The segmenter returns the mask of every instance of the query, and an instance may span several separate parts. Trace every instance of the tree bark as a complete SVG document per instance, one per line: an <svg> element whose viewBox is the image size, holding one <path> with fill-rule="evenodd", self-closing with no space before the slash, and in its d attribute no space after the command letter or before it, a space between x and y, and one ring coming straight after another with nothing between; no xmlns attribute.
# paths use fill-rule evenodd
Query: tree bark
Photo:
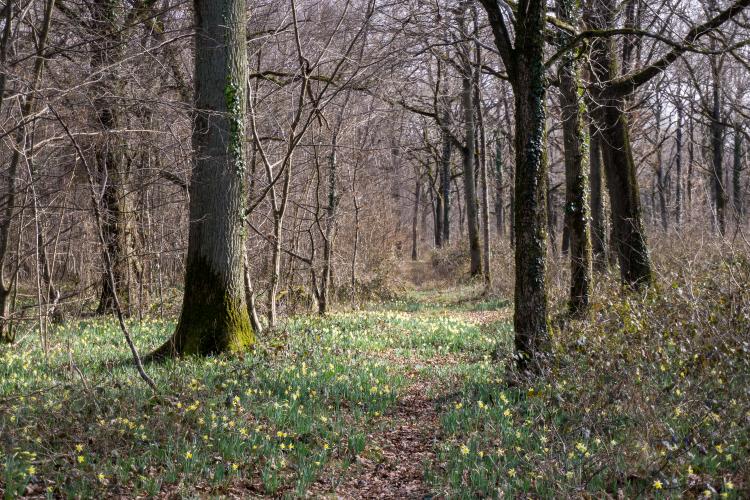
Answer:
<svg viewBox="0 0 750 500"><path fill-rule="evenodd" d="M692 216L693 182L694 147L694 123L692 113L690 113L688 121L688 169L686 185L686 196L687 208L686 212L687 214L686 218L688 223L691 222Z"/></svg>
<svg viewBox="0 0 750 500"><path fill-rule="evenodd" d="M683 137L683 112L682 103L678 102L676 107L677 109L677 125L675 141L675 148L676 152L675 156L676 166L676 188L675 211L675 219L677 232L681 229L682 221L683 204L682 197L682 159Z"/></svg>
<svg viewBox="0 0 750 500"><path fill-rule="evenodd" d="M514 342L519 370L535 369L537 357L545 351L548 340L547 309L548 305L546 279L547 227L546 198L548 188L546 150L546 98L544 52L545 3L540 0L520 1L519 12L524 12L524 19L516 22L516 62L512 81L515 105L516 161L514 213L515 251L514 323L515 335Z"/></svg>
<svg viewBox="0 0 750 500"><path fill-rule="evenodd" d="M476 193L475 172L475 124L474 109L472 67L468 53L463 53L462 58L462 103L465 132L463 150L463 179L470 257L470 276L479 276L482 272L482 261L479 231L478 202ZM468 47L464 47L464 52L468 52Z"/></svg>
<svg viewBox="0 0 750 500"><path fill-rule="evenodd" d="M430 191L434 225L434 243L436 248L441 248L443 244L443 230L442 226L443 220L442 196L440 190L440 185L433 195L433 190Z"/></svg>
<svg viewBox="0 0 750 500"><path fill-rule="evenodd" d="M650 262L642 219L635 164L632 153L626 111L626 93L615 87L608 85L594 91L596 106L593 113L601 133L601 148L612 212L613 238L612 242L616 248L622 282L634 287L650 285L652 279ZM606 82L614 80L619 73L614 39L597 39L592 42L592 64L597 80ZM595 29L608 29L613 23L614 8L612 0L597 0L588 14L591 27Z"/></svg>
<svg viewBox="0 0 750 500"><path fill-rule="evenodd" d="M174 336L154 354L158 357L173 354L206 354L224 351L242 351L254 343L255 337L247 311L243 279L243 257L245 233L243 227L244 209L245 155L244 146L247 97L246 19L245 2L241 0L194 0L196 30L195 41L195 117L193 133L194 162L190 189L190 224L185 279L185 290L181 315Z"/></svg>
<svg viewBox="0 0 750 500"><path fill-rule="evenodd" d="M418 224L419 210L421 198L421 179L417 177L415 189L415 198L412 225L412 238L411 261L418 261Z"/></svg>
<svg viewBox="0 0 750 500"><path fill-rule="evenodd" d="M464 143L462 149L462 172L466 213L470 259L470 276L477 276L482 274L482 261L479 226L478 201L476 191L476 181L475 177L476 167L476 133L474 93L474 70L468 42L462 42L459 47L460 66L462 86L461 99L464 127ZM458 19L463 38L467 36L466 13L469 7L469 3L465 2L461 5Z"/></svg>
<svg viewBox="0 0 750 500"><path fill-rule="evenodd" d="M605 269L607 264L606 253L606 233L603 198L602 181L601 140L594 124L590 125L590 157L589 172L591 195L591 232L593 265L595 269L601 271Z"/></svg>
<svg viewBox="0 0 750 500"><path fill-rule="evenodd" d="M102 133L102 140L96 147L96 158L97 172L103 185L102 228L108 253L112 262L115 288L124 311L130 312L134 302L136 277L141 275L141 265L136 256L135 214L134 191L128 187L131 175L130 163L126 158L127 145L124 140L113 132L125 124L125 119L115 96L123 95L124 82L116 63L122 58L123 39L126 33L122 25L122 0L95 0L92 5L93 29L96 38L93 43L91 65L94 74L101 72L93 85L96 126ZM102 285L97 314L115 314L114 292L110 283L107 269L102 273Z"/></svg>
<svg viewBox="0 0 750 500"><path fill-rule="evenodd" d="M726 193L725 184L723 178L723 158L724 126L722 121L721 104L721 91L720 72L718 68L718 62L712 61L712 67L713 71L712 94L711 127L710 125L711 137L712 165L712 192L714 204L714 211L717 223L717 229L722 236L726 234Z"/></svg>
<svg viewBox="0 0 750 500"><path fill-rule="evenodd" d="M329 159L328 180L328 191L326 213L326 225L324 234L323 265L321 281L320 294L318 305L318 313L322 315L328 311L330 289L332 274L333 239L334 237L336 209L338 198L336 190L337 174L337 156L338 126L332 135L331 155ZM341 122L341 118L339 118L339 125Z"/></svg>
<svg viewBox="0 0 750 500"><path fill-rule="evenodd" d="M491 252L490 237L489 214L489 194L487 170L486 132L482 107L481 90L481 72L476 70L474 86L476 115L479 131L477 139L478 143L477 159L479 163L479 167L478 171L481 191L480 196L481 205L480 205L482 236L482 252L483 262L482 264L485 283L488 291L492 281L490 268ZM481 48L477 40L475 44L476 59L475 63L477 67L481 67L482 61L481 52ZM478 23L475 10L475 30L479 30Z"/></svg>
<svg viewBox="0 0 750 500"><path fill-rule="evenodd" d="M502 147L499 132L496 136L495 172L495 208L496 228L498 236L502 239L505 235L504 204L504 189Z"/></svg>
<svg viewBox="0 0 750 500"><path fill-rule="evenodd" d="M652 282L651 267L642 220L635 164L631 150L627 120L624 110L624 99L619 97L606 97L599 100L602 104L597 113L602 125L602 139L601 144L612 213L613 233L613 243L617 251L621 277L624 282L635 287L646 286Z"/></svg>
<svg viewBox="0 0 750 500"><path fill-rule="evenodd" d="M663 156L663 144L661 128L662 108L661 98L657 85L656 96L656 107L655 111L656 131L656 175L660 217L661 224L663 232L667 232L669 228L669 222L667 202L667 184L666 175L664 171Z"/></svg>
<svg viewBox="0 0 750 500"><path fill-rule="evenodd" d="M442 150L440 170L440 194L438 197L438 216L442 218L441 229L441 237L437 246L447 245L450 240L450 197L452 142L448 129L448 125L450 118L450 114L447 104L443 115Z"/></svg>
<svg viewBox="0 0 750 500"><path fill-rule="evenodd" d="M44 54L50 27L55 0L46 0L43 22L37 40L37 54L34 59L33 73L30 86L27 90L27 95L22 99L20 118L22 124L15 132L15 144L8 169L7 180L7 193L5 197L0 222L0 341L9 342L14 340L14 334L10 331L9 318L11 311L11 305L10 300L14 282L6 283L4 268L10 254L10 232L14 219L16 204L18 168L23 153L24 157L28 148L28 133L27 128L23 123L33 113L36 103L36 93L41 82L45 59ZM7 2L4 10L5 18L5 25L0 50L0 62L5 63L10 42L9 39L12 31L13 3ZM4 100L5 94L6 76L4 64L0 74L0 111Z"/></svg>
<svg viewBox="0 0 750 500"><path fill-rule="evenodd" d="M559 73L565 159L566 185L566 204L565 211L569 238L570 280L569 311L574 315L585 314L589 309L592 274L592 255L589 227L588 183L588 146L589 140L585 123L585 106L582 99L582 87L580 71L575 52L570 51L561 58ZM561 19L576 25L580 14L577 0L558 0L558 12ZM570 35L561 35L561 43L567 43Z"/></svg>
<svg viewBox="0 0 750 500"><path fill-rule="evenodd" d="M744 207L741 180L743 151L742 153L742 130L740 125L736 125L734 132L733 168L733 177L732 181L733 187L733 193L734 209L738 225L742 225L744 220Z"/></svg>

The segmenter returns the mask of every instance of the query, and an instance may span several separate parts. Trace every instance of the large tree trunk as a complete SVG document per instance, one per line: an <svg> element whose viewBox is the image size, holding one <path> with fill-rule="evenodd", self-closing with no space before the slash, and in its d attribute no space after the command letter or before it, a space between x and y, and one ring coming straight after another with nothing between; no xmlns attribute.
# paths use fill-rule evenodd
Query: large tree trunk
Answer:
<svg viewBox="0 0 750 500"><path fill-rule="evenodd" d="M566 225L568 229L571 279L570 286L569 306L571 314L584 314L589 308L592 269L591 243L589 227L587 144L589 140L584 119L585 108L581 98L582 92L580 70L574 52L570 51L562 57L559 73L565 159L566 185ZM558 10L560 18L576 24L580 13L573 0L558 0ZM567 43L569 36L563 35L562 43Z"/></svg>
<svg viewBox="0 0 750 500"><path fill-rule="evenodd" d="M195 52L195 117L193 134L194 160L190 191L190 225L182 312L174 336L154 354L158 356L174 354L206 354L224 351L240 351L254 343L255 339L246 307L243 278L243 231L245 160L244 144L247 89L246 28L245 2L241 0L196 0L194 4L196 27Z"/></svg>
<svg viewBox="0 0 750 500"><path fill-rule="evenodd" d="M544 31L546 10L544 2L535 0L519 3L519 11L524 12L524 23L517 23L516 48L517 61L515 65L513 82L515 104L516 160L514 209L515 255L514 327L517 364L522 371L534 367L536 358L544 349L548 339L546 269L547 238L546 225L547 164L546 160L545 99Z"/></svg>
<svg viewBox="0 0 750 500"><path fill-rule="evenodd" d="M604 162L612 213L613 235L613 243L616 249L620 270L621 278L625 283L636 287L651 284L651 267L641 215L641 210L635 165L630 144L627 120L624 110L624 99L617 96L598 100L601 105L597 113L602 127L602 155Z"/></svg>
<svg viewBox="0 0 750 500"><path fill-rule="evenodd" d="M606 268L606 233L603 198L602 181L601 139L595 125L590 125L590 157L589 174L591 194L591 232L593 263L594 267L598 270L602 270Z"/></svg>
<svg viewBox="0 0 750 500"><path fill-rule="evenodd" d="M632 153L626 111L626 96L618 90L611 90L606 87L596 93L594 115L601 133L601 148L610 199L612 224L612 242L616 249L622 281L632 286L636 287L651 284L651 267L641 215L641 207L637 181L636 168ZM597 39L592 42L592 65L597 79L604 82L613 80L619 75L615 41L611 39ZM613 23L614 8L611 0L597 0L588 14L591 27L595 29L609 29Z"/></svg>

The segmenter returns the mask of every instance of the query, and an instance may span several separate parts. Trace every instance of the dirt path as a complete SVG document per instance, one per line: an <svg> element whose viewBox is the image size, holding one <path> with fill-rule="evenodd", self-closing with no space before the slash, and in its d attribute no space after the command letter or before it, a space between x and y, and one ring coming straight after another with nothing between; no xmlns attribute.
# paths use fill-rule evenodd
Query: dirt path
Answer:
<svg viewBox="0 0 750 500"><path fill-rule="evenodd" d="M420 375L412 368L419 364L446 365L455 363L451 356L437 357L420 362L390 353L379 353L393 363L405 367L405 375L411 382L404 390L393 407L383 416L383 420L367 437L367 447L345 473L343 481L338 482L333 471L310 491L309 495L316 498L359 499L419 499L432 498L433 493L425 477L425 471L433 467L436 459L435 450L441 428L436 400L439 396L440 388L434 387L435 380L424 379L424 374ZM452 311L452 315L473 323L485 324L507 318L507 311ZM414 262L409 266L412 282L418 287L425 274L426 263Z"/></svg>
<svg viewBox="0 0 750 500"><path fill-rule="evenodd" d="M424 382L411 385L389 414L383 430L368 436L369 448L377 453L369 453L370 458L358 457L357 464L352 466L356 472L346 479L335 491L334 496L340 498L418 499L430 497L430 489L424 478L425 467L430 467L435 458L434 448L436 433L439 428L438 416L433 401L427 398L427 388Z"/></svg>

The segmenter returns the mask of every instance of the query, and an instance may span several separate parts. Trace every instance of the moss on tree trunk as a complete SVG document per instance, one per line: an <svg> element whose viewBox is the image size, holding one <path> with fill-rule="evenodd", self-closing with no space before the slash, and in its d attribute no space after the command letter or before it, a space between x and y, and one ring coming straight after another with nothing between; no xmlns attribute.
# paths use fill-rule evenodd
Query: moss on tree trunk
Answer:
<svg viewBox="0 0 750 500"><path fill-rule="evenodd" d="M237 297L242 291L232 291L223 286L222 281L204 259L192 263L186 272L186 285L182 311L176 331L171 340L161 348L162 354L205 355L228 351L237 352L245 350L255 342L255 337L245 303Z"/></svg>
<svg viewBox="0 0 750 500"><path fill-rule="evenodd" d="M592 269L591 244L589 225L588 180L588 149L589 139L584 121L586 109L583 99L583 93L579 65L576 54L572 49L562 56L559 71L561 102L563 126L566 184L566 199L565 212L568 235L570 259L570 296L569 307L571 314L585 314L589 307ZM575 0L558 0L558 14L562 20L577 24L580 12L580 4ZM563 33L560 37L561 45L569 43L571 36Z"/></svg>

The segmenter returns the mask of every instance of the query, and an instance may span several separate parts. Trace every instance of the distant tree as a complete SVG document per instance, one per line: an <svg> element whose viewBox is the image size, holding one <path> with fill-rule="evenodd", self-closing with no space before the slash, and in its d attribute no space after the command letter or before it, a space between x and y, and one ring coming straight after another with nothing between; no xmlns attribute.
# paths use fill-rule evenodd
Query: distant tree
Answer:
<svg viewBox="0 0 750 500"><path fill-rule="evenodd" d="M470 273L472 277L482 274L482 250L480 242L479 207L476 189L476 130L474 94L474 67L471 56L471 47L466 41L460 44L458 52L460 61L462 86L461 101L464 123L464 140L462 153L463 161L463 172L462 172L466 210L470 256ZM463 37L468 37L466 22L466 12L470 3L466 2L462 5L458 14L459 26Z"/></svg>

